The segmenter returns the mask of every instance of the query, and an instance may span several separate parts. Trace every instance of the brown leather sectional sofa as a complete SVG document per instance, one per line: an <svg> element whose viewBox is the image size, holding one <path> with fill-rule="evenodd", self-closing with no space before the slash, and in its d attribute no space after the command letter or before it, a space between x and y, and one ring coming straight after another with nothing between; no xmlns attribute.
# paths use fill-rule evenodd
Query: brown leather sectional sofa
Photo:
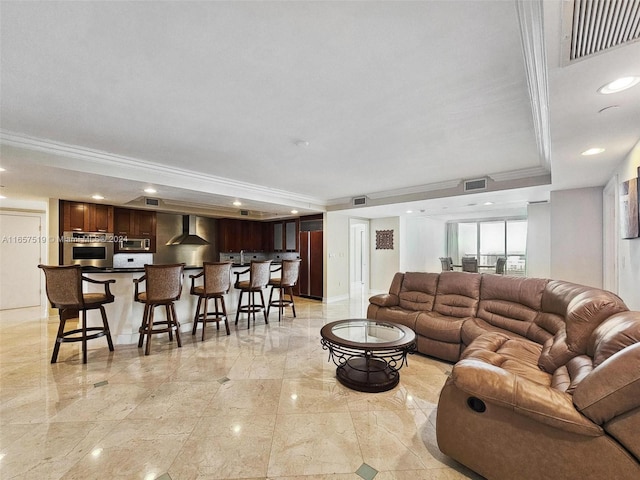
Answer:
<svg viewBox="0 0 640 480"><path fill-rule="evenodd" d="M410 326L417 333L417 349L421 353L456 363L440 395L437 414L437 440L441 451L489 479L640 479L640 312L629 311L623 301L611 292L562 281L457 272L428 273L410 272L395 274L389 293L371 297L367 317Z"/></svg>

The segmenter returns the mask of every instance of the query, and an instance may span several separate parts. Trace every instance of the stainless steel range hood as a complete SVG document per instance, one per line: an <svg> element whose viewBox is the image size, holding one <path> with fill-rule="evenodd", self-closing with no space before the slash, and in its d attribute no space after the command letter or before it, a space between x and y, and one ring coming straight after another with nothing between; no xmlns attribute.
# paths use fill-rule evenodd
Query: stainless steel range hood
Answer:
<svg viewBox="0 0 640 480"><path fill-rule="evenodd" d="M196 215L184 215L182 219L183 221L183 229L181 234L171 239L166 245L208 245L209 242L196 234Z"/></svg>

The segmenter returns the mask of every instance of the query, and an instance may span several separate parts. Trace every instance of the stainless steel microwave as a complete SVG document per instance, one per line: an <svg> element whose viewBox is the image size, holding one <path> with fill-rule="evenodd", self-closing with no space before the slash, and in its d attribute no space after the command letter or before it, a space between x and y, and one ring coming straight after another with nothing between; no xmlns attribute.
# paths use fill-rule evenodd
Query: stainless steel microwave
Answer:
<svg viewBox="0 0 640 480"><path fill-rule="evenodd" d="M150 238L125 238L127 237L120 239L119 246L119 251L150 251Z"/></svg>
<svg viewBox="0 0 640 480"><path fill-rule="evenodd" d="M90 266L104 268L113 268L114 243L113 236L102 233L72 232L64 232L63 237L63 264L68 265L73 265Z"/></svg>

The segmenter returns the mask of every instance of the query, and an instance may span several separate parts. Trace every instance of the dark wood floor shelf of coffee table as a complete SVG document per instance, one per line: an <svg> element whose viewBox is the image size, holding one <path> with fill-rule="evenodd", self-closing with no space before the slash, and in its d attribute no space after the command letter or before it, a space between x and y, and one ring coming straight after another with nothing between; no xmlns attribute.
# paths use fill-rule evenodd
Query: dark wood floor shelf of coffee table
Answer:
<svg viewBox="0 0 640 480"><path fill-rule="evenodd" d="M365 319L349 319L329 323L321 329L322 345L324 349L329 351L329 359L337 366L336 375L339 381L346 386L355 390L367 392L380 392L390 390L398 384L400 376L399 371L407 362L407 354L415 351L415 333L409 328L402 325Z"/></svg>

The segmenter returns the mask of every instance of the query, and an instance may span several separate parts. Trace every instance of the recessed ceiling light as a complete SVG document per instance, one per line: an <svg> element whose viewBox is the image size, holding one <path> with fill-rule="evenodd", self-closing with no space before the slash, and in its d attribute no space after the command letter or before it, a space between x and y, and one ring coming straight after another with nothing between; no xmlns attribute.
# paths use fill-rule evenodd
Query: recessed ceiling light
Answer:
<svg viewBox="0 0 640 480"><path fill-rule="evenodd" d="M157 193L157 190L153 188L149 187L150 188L145 188L144 191L145 193L154 194L152 193Z"/></svg>
<svg viewBox="0 0 640 480"><path fill-rule="evenodd" d="M582 152L581 155L585 156L589 156L598 154L604 152L605 150L604 148L594 147L595 148L590 148Z"/></svg>
<svg viewBox="0 0 640 480"><path fill-rule="evenodd" d="M4 168L0 167L0 172L2 172L6 171Z"/></svg>
<svg viewBox="0 0 640 480"><path fill-rule="evenodd" d="M6 199L6 197L2 195L0 195L0 199Z"/></svg>
<svg viewBox="0 0 640 480"><path fill-rule="evenodd" d="M298 214L298 211L296 210L291 210L291 213L294 214Z"/></svg>
<svg viewBox="0 0 640 480"><path fill-rule="evenodd" d="M409 214L413 213L413 211L411 210L407 210L406 213Z"/></svg>
<svg viewBox="0 0 640 480"><path fill-rule="evenodd" d="M640 82L640 77L634 76L627 76L615 80L606 84L598 89L598 93L605 94L610 94L619 92L625 90L634 86Z"/></svg>
<svg viewBox="0 0 640 480"><path fill-rule="evenodd" d="M102 200L105 198L101 195L97 194L96 195L92 195L92 198L96 200Z"/></svg>
<svg viewBox="0 0 640 480"><path fill-rule="evenodd" d="M235 206L240 206L243 204L239 201L234 201L233 204Z"/></svg>
<svg viewBox="0 0 640 480"><path fill-rule="evenodd" d="M489 206L495 204L493 203L495 202L488 201L486 202L482 205Z"/></svg>
<svg viewBox="0 0 640 480"><path fill-rule="evenodd" d="M294 144L299 147L307 147L310 145L309 141L308 141L300 139L294 141Z"/></svg>

